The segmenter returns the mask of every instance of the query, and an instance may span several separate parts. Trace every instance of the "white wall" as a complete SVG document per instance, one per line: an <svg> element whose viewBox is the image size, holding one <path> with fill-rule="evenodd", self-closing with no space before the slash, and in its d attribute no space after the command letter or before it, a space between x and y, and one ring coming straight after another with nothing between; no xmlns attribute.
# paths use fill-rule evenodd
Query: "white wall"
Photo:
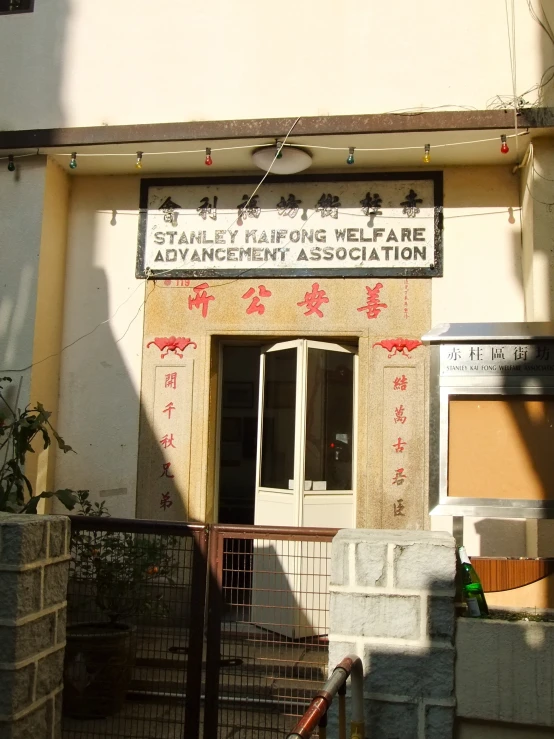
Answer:
<svg viewBox="0 0 554 739"><path fill-rule="evenodd" d="M8 375L12 377L15 390L22 373L23 381L19 406L24 407L29 401L30 371L19 373L13 371L31 365L33 358L33 347L35 324L36 296L44 198L46 163L46 157L18 159L16 172L8 172L5 161L0 162L0 376Z"/></svg>
<svg viewBox="0 0 554 739"><path fill-rule="evenodd" d="M210 3L139 0L39 0L34 13L0 18L0 69L10 68L10 75L0 75L0 99L5 102L0 113L0 129L121 124L220 119L234 119L389 112L407 108L486 108L497 95L513 95L504 0L468 0L462 5L435 0L379 3L362 0L307 0L291 5L280 5L268 0L214 0ZM530 15L525 1L516 1L517 89L520 94L537 84L545 67L553 63L552 46Z"/></svg>
<svg viewBox="0 0 554 739"><path fill-rule="evenodd" d="M133 516L135 510L139 408L143 321L144 281L135 280L135 269L138 217L139 178L74 178L70 209L63 345L68 345L84 335L89 334L62 353L58 427L66 440L78 454L58 455L56 466L56 484L57 488L89 489L95 497L105 497L111 515Z"/></svg>

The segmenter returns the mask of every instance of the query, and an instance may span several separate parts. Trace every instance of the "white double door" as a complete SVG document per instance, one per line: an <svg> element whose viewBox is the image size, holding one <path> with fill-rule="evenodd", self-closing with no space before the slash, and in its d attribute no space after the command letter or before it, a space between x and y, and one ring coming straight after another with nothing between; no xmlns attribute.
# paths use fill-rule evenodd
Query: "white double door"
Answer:
<svg viewBox="0 0 554 739"><path fill-rule="evenodd" d="M264 348L261 353L259 399L258 442L256 475L255 524L343 528L354 526L354 488L355 470L354 435L356 422L355 403L357 356L354 348L337 344L301 339L277 343Z"/></svg>
<svg viewBox="0 0 554 739"><path fill-rule="evenodd" d="M354 501L357 355L354 349L337 344L302 339L274 344L263 349L261 355L255 513L255 525L341 528L354 526ZM316 541L297 541L259 538L254 541L253 566L252 620L259 625L294 639L321 636L327 632L329 543Z"/></svg>

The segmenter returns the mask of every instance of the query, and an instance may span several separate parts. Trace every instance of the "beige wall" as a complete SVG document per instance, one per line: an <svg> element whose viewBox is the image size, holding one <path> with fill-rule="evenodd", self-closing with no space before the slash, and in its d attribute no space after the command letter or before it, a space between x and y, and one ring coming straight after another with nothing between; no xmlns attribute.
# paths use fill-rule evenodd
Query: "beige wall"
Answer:
<svg viewBox="0 0 554 739"><path fill-rule="evenodd" d="M40 0L33 13L0 18L0 68L9 67L11 73L0 77L0 99L7 101L0 113L0 129L121 124L389 112L403 109L486 108L499 96L513 95L504 0L469 0L461 7L435 0L418 3L402 0L392 3L370 3L359 0L341 2L305 0L291 8L278 6L268 0L245 0L239 4L221 0L208 4L166 0L157 4L146 0ZM517 91L521 94L539 82L543 71L553 62L552 50L524 2L515 2L516 28Z"/></svg>
<svg viewBox="0 0 554 739"><path fill-rule="evenodd" d="M67 253L63 345L68 347L62 354L60 380L59 431L78 454L57 455L56 486L90 490L96 497L105 495L111 515L133 516L135 505L138 429L144 289L144 282L135 279L139 178L74 178L72 182Z"/></svg>
<svg viewBox="0 0 554 739"><path fill-rule="evenodd" d="M474 322L523 321L525 316L522 277L522 255L518 176L513 174L510 167L461 167L444 170L444 277L432 282L432 325L447 322Z"/></svg>
<svg viewBox="0 0 554 739"><path fill-rule="evenodd" d="M31 375L31 403L39 402L52 413L50 421L56 428L58 420L57 412L59 387L60 354L64 315L64 303L67 227L69 196L69 179L67 174L51 159L47 161L36 300L36 312L34 324L33 359L34 366ZM30 456L26 468L26 473L33 483L35 491L53 490L56 448L55 443L45 451L41 439L37 439L35 445L36 455Z"/></svg>
<svg viewBox="0 0 554 739"><path fill-rule="evenodd" d="M147 301L148 324L143 341L142 308L145 285L134 277L138 220L138 177L74 177L70 209L63 345L94 331L62 353L59 429L79 454L58 457L57 486L90 488L95 495L108 490L110 511L134 516L138 438L140 377L143 350L146 373L152 373L153 349L142 349L155 336L183 335L200 341L196 356L202 357L200 373L195 375L194 419L206 419L210 411L205 391L210 380L210 334L222 329L221 317L207 327L194 326L195 317L186 307L190 288L155 290ZM428 311L427 280L415 280L412 299L419 302L420 317L416 325L398 325L391 319L370 329L344 321L340 315L324 326L295 323L290 316L279 316L275 325L265 322L263 332L293 335L365 336L368 348L370 335L420 335L437 322L453 320L524 320L517 176L508 167L451 168L445 171L444 278L432 280L432 318ZM181 512L193 510L196 518L211 517L211 504L202 493L214 485L205 466L212 442L204 429L194 453L190 485L200 497L193 503L187 500ZM239 317L226 318L226 329L239 335L250 330ZM360 466L360 486L376 485L373 472L368 464ZM373 510L374 518L360 511L363 525L379 525L379 513ZM277 288L288 295L295 280L274 281ZM359 281L337 284L337 298ZM393 295L402 281L390 279L385 286ZM234 295L246 281L224 288ZM183 294L176 303L166 302L173 293ZM519 532L513 541L526 541ZM369 323L363 314L358 314L362 322Z"/></svg>

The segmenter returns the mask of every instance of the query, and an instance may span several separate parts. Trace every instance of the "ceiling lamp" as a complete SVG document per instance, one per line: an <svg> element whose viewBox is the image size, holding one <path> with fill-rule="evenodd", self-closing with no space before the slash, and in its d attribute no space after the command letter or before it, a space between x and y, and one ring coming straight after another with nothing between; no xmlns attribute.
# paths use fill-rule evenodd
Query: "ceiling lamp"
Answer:
<svg viewBox="0 0 554 739"><path fill-rule="evenodd" d="M252 158L255 164L261 169L267 171L271 168L271 173L283 175L298 173L308 168L312 162L312 158L310 153L302 149L290 146L283 146L280 142L275 145L261 148L253 151Z"/></svg>

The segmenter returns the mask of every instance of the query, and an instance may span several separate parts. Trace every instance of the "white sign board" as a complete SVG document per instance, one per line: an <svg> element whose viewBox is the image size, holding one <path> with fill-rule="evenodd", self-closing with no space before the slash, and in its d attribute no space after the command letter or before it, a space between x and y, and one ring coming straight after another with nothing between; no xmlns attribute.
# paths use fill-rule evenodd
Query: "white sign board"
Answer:
<svg viewBox="0 0 554 739"><path fill-rule="evenodd" d="M441 220L442 216L442 176L438 173L391 174L363 176L299 177L294 180L268 179L256 190L260 178L230 178L224 182L207 179L143 180L141 184L141 213L137 267L137 277L154 277L281 276L440 276L442 272Z"/></svg>

